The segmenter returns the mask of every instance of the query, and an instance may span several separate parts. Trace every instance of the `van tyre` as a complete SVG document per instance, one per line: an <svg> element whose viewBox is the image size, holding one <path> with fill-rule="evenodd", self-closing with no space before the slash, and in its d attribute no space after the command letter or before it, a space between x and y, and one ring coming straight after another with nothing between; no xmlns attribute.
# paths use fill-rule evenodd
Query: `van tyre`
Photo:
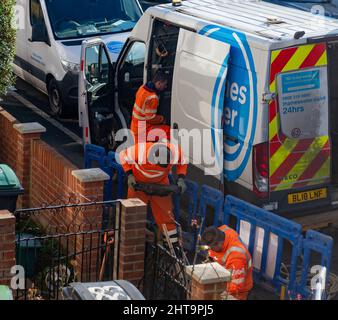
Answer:
<svg viewBox="0 0 338 320"><path fill-rule="evenodd" d="M53 79L49 82L48 87L48 94L51 112L52 115L55 116L59 117L63 115L64 113L64 104L62 100L62 96L59 88L57 83L55 79Z"/></svg>

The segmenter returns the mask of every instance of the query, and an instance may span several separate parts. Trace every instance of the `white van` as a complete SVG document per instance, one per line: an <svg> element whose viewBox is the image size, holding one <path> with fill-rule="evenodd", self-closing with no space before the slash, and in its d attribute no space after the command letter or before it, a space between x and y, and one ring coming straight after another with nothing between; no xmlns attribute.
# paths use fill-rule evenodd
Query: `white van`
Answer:
<svg viewBox="0 0 338 320"><path fill-rule="evenodd" d="M268 209L280 212L302 212L338 205L338 108L338 21L309 13L260 1L204 0L187 0L181 6L161 5L147 10L130 35L114 68L110 65L110 72L97 57L100 73L95 79L95 85L88 85L91 81L88 70L91 62L88 54L93 50L101 52L105 62L109 58L104 43L98 39L84 42L82 50L83 71L80 75L80 117L85 141L108 146L118 129L129 125L137 87L149 81L158 68L166 71L170 77L170 84L160 100L161 111L166 110L165 118L172 127L190 131L203 129L210 132L209 142L222 168L222 174L205 175L206 162L199 164L198 154L191 149L186 151L193 166L189 171L192 178L208 184ZM161 60L156 54L156 47L160 44L168 50L169 56Z"/></svg>
<svg viewBox="0 0 338 320"><path fill-rule="evenodd" d="M18 76L49 96L51 110L54 115L59 115L73 111L77 111L78 89L78 73L80 69L81 42L87 37L100 36L107 46L111 60L115 61L127 37L143 13L138 0L17 0L17 10L20 21L17 36L16 54L14 64L14 73Z"/></svg>

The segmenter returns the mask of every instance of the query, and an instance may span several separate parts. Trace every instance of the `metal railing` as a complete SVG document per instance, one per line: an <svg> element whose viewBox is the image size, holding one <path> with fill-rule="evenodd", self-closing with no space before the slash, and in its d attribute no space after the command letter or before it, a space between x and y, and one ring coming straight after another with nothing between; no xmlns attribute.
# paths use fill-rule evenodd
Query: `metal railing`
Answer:
<svg viewBox="0 0 338 320"><path fill-rule="evenodd" d="M145 266L145 277L143 283L143 289L146 299L151 300L185 300L189 299L191 288L191 279L186 274L186 266L183 261L175 257L164 247L158 243L147 243Z"/></svg>
<svg viewBox="0 0 338 320"><path fill-rule="evenodd" d="M121 205L119 201L111 201L107 202L73 203L61 205L48 206L37 208L18 210L14 213L17 219L16 242L16 255L17 265L21 265L25 269L24 287L16 291L15 298L21 300L57 300L62 299L62 289L72 282L90 282L116 280L118 275L120 240L120 223ZM100 217L99 221L91 221L90 215L94 213L95 218ZM80 214L84 215L88 214L87 220L83 216L78 220ZM72 216L71 220L66 220L66 214Z"/></svg>

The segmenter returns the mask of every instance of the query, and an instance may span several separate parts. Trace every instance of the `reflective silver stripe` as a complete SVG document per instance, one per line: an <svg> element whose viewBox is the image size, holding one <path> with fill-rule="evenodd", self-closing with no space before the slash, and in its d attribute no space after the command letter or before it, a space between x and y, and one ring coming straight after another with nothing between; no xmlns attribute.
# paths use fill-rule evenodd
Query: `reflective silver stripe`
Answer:
<svg viewBox="0 0 338 320"><path fill-rule="evenodd" d="M158 171L159 172L155 173L156 171L152 170L154 173L155 174L151 174L141 169L139 165L136 163L135 162L135 166L139 172L141 172L145 177L150 178L158 178L164 175L166 173Z"/></svg>
<svg viewBox="0 0 338 320"><path fill-rule="evenodd" d="M145 121L148 120L153 120L151 119L155 118L155 114L151 116L141 116L139 115L134 112L133 113L133 117L137 118L136 119Z"/></svg>
<svg viewBox="0 0 338 320"><path fill-rule="evenodd" d="M170 238L170 242L173 243L177 243L178 242L178 238Z"/></svg>
<svg viewBox="0 0 338 320"><path fill-rule="evenodd" d="M155 109L145 109L145 110L140 108L137 104L134 104L134 110L135 110L142 114L143 115L147 113L154 114L158 113L157 112L157 110Z"/></svg>
<svg viewBox="0 0 338 320"><path fill-rule="evenodd" d="M175 228L174 230L168 231L168 235L170 236L175 235L177 235L177 231Z"/></svg>
<svg viewBox="0 0 338 320"><path fill-rule="evenodd" d="M146 106L147 102L148 102L153 99L157 100L158 103L159 101L159 99L157 95L154 95L147 97L144 102L142 106L143 107L139 107L135 102L134 106L138 111L144 113L145 111ZM157 112L156 110L155 114ZM148 108L147 110L149 110Z"/></svg>
<svg viewBox="0 0 338 320"><path fill-rule="evenodd" d="M124 158L125 162L129 163L129 164L134 162L135 161L126 155Z"/></svg>
<svg viewBox="0 0 338 320"><path fill-rule="evenodd" d="M146 114L150 113L151 114L156 114L157 112L157 110L153 109L146 109L145 112Z"/></svg>
<svg viewBox="0 0 338 320"><path fill-rule="evenodd" d="M246 258L248 266L248 268L251 268L252 263L250 258L248 257L247 253L243 248L239 247L232 247L228 249L224 255L221 260L222 264L225 264L227 259L231 253L236 252L238 252L244 254Z"/></svg>
<svg viewBox="0 0 338 320"><path fill-rule="evenodd" d="M134 112L133 113L133 117L134 117L139 120L146 120L144 116L141 116L137 114Z"/></svg>
<svg viewBox="0 0 338 320"><path fill-rule="evenodd" d="M238 285L244 283L245 281L245 279L243 278L239 279L232 279L231 282Z"/></svg>
<svg viewBox="0 0 338 320"><path fill-rule="evenodd" d="M150 96L146 98L142 107L143 111L144 110L147 102L153 99L157 100L158 102L159 100L159 99L157 95L153 95L151 96Z"/></svg>
<svg viewBox="0 0 338 320"><path fill-rule="evenodd" d="M134 107L134 109L141 113L143 113L143 111L135 102Z"/></svg>

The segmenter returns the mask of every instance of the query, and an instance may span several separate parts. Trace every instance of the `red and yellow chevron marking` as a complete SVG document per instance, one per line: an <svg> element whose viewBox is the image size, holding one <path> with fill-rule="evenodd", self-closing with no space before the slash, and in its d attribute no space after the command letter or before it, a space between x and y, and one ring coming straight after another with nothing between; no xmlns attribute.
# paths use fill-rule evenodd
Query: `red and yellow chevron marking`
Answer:
<svg viewBox="0 0 338 320"><path fill-rule="evenodd" d="M274 100L270 102L269 111L269 130L270 152L270 191L276 191L319 184L327 181L330 176L330 144L328 136L319 137L312 139L297 140L288 138L281 132L277 101ZM325 43L314 44L273 51L271 55L270 84L270 93L277 93L276 78L277 74L311 67L327 66L327 52Z"/></svg>

